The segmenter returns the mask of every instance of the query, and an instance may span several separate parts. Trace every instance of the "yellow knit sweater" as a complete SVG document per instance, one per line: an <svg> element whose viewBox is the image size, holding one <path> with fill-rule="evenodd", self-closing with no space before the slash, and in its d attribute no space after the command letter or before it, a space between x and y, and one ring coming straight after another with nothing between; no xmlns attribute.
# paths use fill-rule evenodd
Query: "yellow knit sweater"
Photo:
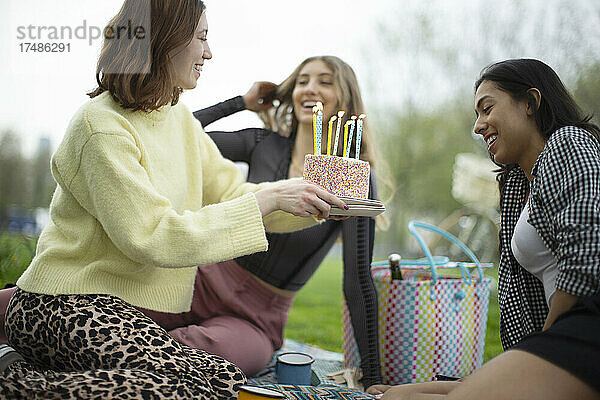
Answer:
<svg viewBox="0 0 600 400"><path fill-rule="evenodd" d="M268 249L264 229L279 232L296 230L315 224L313 219L296 217L280 211L262 218L253 192L272 183L257 185L244 182L238 168L230 161L222 157L216 146L184 105L166 106L150 113L123 109L106 92L83 105L72 119L62 142L52 159L51 170L58 185L50 206L50 221L41 234L34 260L16 284L25 291L47 294L109 294L117 296L133 305L158 311L178 313L190 310L196 265L221 261Z"/></svg>

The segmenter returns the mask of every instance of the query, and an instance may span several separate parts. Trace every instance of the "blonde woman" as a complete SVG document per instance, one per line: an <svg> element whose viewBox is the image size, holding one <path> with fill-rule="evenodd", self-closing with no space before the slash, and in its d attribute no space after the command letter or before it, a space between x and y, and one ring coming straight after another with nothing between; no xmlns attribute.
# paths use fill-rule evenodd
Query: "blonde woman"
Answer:
<svg viewBox="0 0 600 400"><path fill-rule="evenodd" d="M362 217L339 221L329 221L315 227L289 234L267 234L269 250L221 263L199 267L192 312L181 315L148 313L182 343L221 355L239 366L248 374L253 374L263 368L271 358L273 351L281 347L288 313L295 295L315 272L341 233L343 241L344 269L343 286L362 361L363 379L367 386L381 381L377 343L377 306L375 290L369 270L373 250L375 219ZM323 103L325 122L340 109L345 111L345 118L365 112L356 77L351 67L333 55L306 58L280 86L266 82L256 82L247 93L194 113L203 125L245 109L261 113L268 128L251 128L233 132L208 132L224 156L232 160L248 162L249 167L248 181L255 183L302 176L304 156L313 152L312 108L318 100ZM361 154L361 159L369 161L376 172L378 165L375 138L365 120ZM375 174L371 176L370 197L376 199ZM273 107L273 98L279 101L278 107ZM323 150L327 144L324 134ZM338 156L343 151L339 145Z"/></svg>

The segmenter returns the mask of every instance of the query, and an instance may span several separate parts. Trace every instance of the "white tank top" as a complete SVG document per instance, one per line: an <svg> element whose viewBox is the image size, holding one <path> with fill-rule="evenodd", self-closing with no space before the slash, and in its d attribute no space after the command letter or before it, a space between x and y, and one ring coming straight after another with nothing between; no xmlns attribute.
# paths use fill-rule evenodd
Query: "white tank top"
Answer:
<svg viewBox="0 0 600 400"><path fill-rule="evenodd" d="M543 283L547 303L549 308L556 288L556 277L558 272L556 259L550 250L545 244L535 228L527 222L529 214L529 206L527 202L517 222L511 242L512 251L519 264L536 277Z"/></svg>

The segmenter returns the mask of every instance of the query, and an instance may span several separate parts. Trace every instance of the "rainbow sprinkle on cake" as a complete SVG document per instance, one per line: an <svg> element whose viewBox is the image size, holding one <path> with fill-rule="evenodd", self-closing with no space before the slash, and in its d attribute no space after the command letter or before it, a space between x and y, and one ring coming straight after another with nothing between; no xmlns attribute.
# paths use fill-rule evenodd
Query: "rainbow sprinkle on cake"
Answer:
<svg viewBox="0 0 600 400"><path fill-rule="evenodd" d="M328 190L337 196L343 196L355 198L367 199L369 192L370 164L368 162L352 158L333 156L308 154L305 156L303 176L304 180L318 185Z"/></svg>

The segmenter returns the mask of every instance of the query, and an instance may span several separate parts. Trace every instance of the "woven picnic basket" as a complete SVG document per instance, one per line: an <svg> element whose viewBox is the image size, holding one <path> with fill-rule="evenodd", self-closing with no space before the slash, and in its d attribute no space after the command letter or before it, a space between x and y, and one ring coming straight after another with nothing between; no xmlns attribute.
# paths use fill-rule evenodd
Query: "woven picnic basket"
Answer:
<svg viewBox="0 0 600 400"><path fill-rule="evenodd" d="M489 267L493 264L482 264L472 252L454 236L430 224L412 221L407 228L415 237L427 258L419 260L402 260L401 265L404 280L391 280L388 261L373 263L371 269L378 296L378 334L383 383L388 384L416 383L431 381L436 374L463 378L481 366L483 359L491 278L484 276L482 267ZM416 228L420 228L437 233L456 244L468 255L472 262L453 262L444 257L433 257ZM360 366L360 360L347 308L343 309L343 347L346 367ZM441 277L437 271L445 269L459 269L462 275L457 277ZM468 269L477 268L477 277L473 280Z"/></svg>

